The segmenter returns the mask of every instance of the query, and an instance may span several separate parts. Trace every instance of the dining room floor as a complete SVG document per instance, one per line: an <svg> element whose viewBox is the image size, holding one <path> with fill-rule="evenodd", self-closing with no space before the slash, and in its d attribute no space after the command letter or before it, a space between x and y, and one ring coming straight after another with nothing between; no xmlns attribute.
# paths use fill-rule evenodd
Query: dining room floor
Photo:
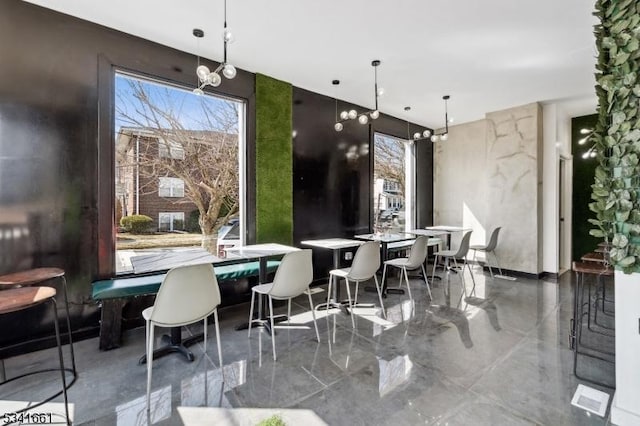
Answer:
<svg viewBox="0 0 640 426"><path fill-rule="evenodd" d="M609 409L604 418L571 405L571 400L579 382L612 394L613 390L579 381L573 374L573 353L568 347L569 322L572 315L573 274L567 272L557 281L520 278L514 281L494 278L474 267L475 289L467 272L464 292L457 274L445 274L432 284L433 301L429 299L424 281L417 277L410 279L413 301L407 295L391 294L385 299L386 319L381 314L375 293L366 292L361 284L358 301L374 303L376 308L359 307L354 310L355 329L349 316L338 309L317 311L320 342L316 341L306 295L294 300L290 327L276 329L277 362L272 359L271 337L262 329L254 329L249 339L246 330L236 330L236 325L247 319L249 303L219 309L224 368L219 367L214 326L209 325L207 354L201 343L192 346L196 359L190 363L175 353L153 362L151 423L159 425L257 424L260 419L278 413L287 424L370 425L406 425L429 424L454 425L592 425L609 424ZM75 343L78 379L69 390L76 425L146 425L146 367L137 363L144 350L144 327L126 332L122 348L99 352L97 337ZM52 373L2 387L0 400L34 401L57 392L60 376ZM7 377L15 372L46 367L56 360L54 348L5 360ZM580 356L580 373L598 381L614 384L614 365ZM324 301L326 284L313 289L314 304ZM201 331L199 324L182 329L185 336ZM613 347L613 339L598 339L600 345ZM284 304L275 310L286 312Z"/></svg>

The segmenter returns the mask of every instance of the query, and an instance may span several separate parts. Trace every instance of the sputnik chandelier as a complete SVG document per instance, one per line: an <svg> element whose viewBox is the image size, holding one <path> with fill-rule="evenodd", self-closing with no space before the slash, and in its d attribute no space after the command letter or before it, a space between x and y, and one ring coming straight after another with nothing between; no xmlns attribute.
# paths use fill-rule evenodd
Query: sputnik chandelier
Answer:
<svg viewBox="0 0 640 426"><path fill-rule="evenodd" d="M371 64L374 68L374 83L375 105L374 109L363 113L359 113L354 109L347 111L345 110L339 113L339 120L336 116L336 122L334 125L334 129L338 132L343 131L343 123L352 120L357 119L359 123L364 125L370 122L368 121L378 119L380 114L378 108L378 98L384 94L384 89L378 87L377 76L377 67L381 64L381 60L374 60Z"/></svg>
<svg viewBox="0 0 640 426"><path fill-rule="evenodd" d="M431 135L430 139L432 142L445 141L448 139L448 125L451 120L449 119L448 115L447 102L450 98L449 94L442 97L443 101L444 99L445 107L445 128L444 132L439 134L435 133Z"/></svg>
<svg viewBox="0 0 640 426"><path fill-rule="evenodd" d="M428 129L424 130L422 133L418 132L414 133L412 138L410 135L409 125L410 125L408 120L407 123L407 138L411 141L417 141L427 139L431 136L431 131ZM411 106L407 106L403 109L407 112L411 110Z"/></svg>
<svg viewBox="0 0 640 426"><path fill-rule="evenodd" d="M227 27L227 2L224 0L224 20L223 43L224 50L223 57L223 61L212 73L207 66L200 64L200 58L198 55L198 65L196 71L200 86L193 90L194 93L199 94L203 94L203 88L208 85L214 87L218 87L222 81L220 74L221 70L223 76L228 79L234 79L237 73L236 67L227 62L227 52L228 44L232 42L233 36ZM204 31L200 29L193 29L193 35L199 39L204 37Z"/></svg>
<svg viewBox="0 0 640 426"><path fill-rule="evenodd" d="M448 140L448 124L454 121L448 117L448 113L447 102L450 98L449 94L442 97L445 103L445 131L439 134L435 133L434 134L428 129L423 131L422 133L418 132L414 133L411 140L416 141L428 139L432 142L444 141ZM410 111L411 107L408 106L403 109L406 111Z"/></svg>

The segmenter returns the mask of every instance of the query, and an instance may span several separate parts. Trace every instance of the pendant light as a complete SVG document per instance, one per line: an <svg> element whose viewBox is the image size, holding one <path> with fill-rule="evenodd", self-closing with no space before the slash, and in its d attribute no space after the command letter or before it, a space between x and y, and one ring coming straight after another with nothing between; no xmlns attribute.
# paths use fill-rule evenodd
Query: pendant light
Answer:
<svg viewBox="0 0 640 426"><path fill-rule="evenodd" d="M360 124L365 125L369 123L369 121L377 119L380 115L378 107L378 98L384 94L384 89L378 87L377 76L377 67L381 64L381 60L373 60L371 64L374 68L374 93L375 109L360 114L354 109L347 111L345 110L339 113L339 121L337 116L336 121L334 125L334 129L339 132L343 129L343 123L347 121L357 119Z"/></svg>
<svg viewBox="0 0 640 426"><path fill-rule="evenodd" d="M445 141L449 140L448 139L448 125L450 121L448 117L447 101L450 99L450 95L445 95L442 99L444 100L445 106L445 130L444 132L439 134L435 133L430 138L432 142Z"/></svg>
<svg viewBox="0 0 640 426"><path fill-rule="evenodd" d="M223 61L212 73L207 66L200 64L200 59L198 55L198 65L196 71L200 86L193 90L194 93L199 94L203 93L203 88L208 85L213 87L217 87L221 84L222 80L220 73L227 79L232 79L236 77L237 71L235 67L227 61L227 56L228 44L233 41L233 36L227 27L227 1L224 0L224 20L223 43ZM199 39L204 37L204 32L200 29L193 29L193 35Z"/></svg>

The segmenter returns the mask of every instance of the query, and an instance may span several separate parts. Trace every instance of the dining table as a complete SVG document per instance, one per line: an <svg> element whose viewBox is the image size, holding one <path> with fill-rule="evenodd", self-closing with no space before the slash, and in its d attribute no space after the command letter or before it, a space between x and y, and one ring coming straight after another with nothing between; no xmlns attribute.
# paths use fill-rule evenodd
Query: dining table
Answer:
<svg viewBox="0 0 640 426"><path fill-rule="evenodd" d="M451 248L451 234L461 232L471 231L473 228L457 226L449 225L438 225L434 226L429 226L424 229L428 231L444 232L446 233L447 241L447 249L450 250Z"/></svg>
<svg viewBox="0 0 640 426"><path fill-rule="evenodd" d="M282 256L288 253L301 250L299 248L287 245L275 243L264 243L260 244L255 244L224 248L225 252L228 259L235 259L239 258L249 260L259 260L259 284L263 284L267 282L267 262L269 258ZM266 315L267 309L267 297L260 297L261 301L258 305L258 312L257 317L250 320L251 324L255 323L259 326L265 328L270 334L276 331L270 329L269 319ZM250 324L249 320L236 327L237 330L247 329ZM287 319L286 315L274 316L274 322L281 322Z"/></svg>
<svg viewBox="0 0 640 426"><path fill-rule="evenodd" d="M301 241L300 244L305 246L327 250L331 250L333 254L333 269L339 269L341 265L341 255L344 250L349 249L353 249L365 243L363 240L358 240L342 238L329 238L325 239L314 239ZM315 310L320 309L337 308L344 309L348 305L348 301L341 302L339 299L339 285L334 285L332 288L332 294L328 304L324 303L315 306Z"/></svg>
<svg viewBox="0 0 640 426"><path fill-rule="evenodd" d="M354 238L367 241L375 241L381 244L381 268L385 261L388 260L388 248L389 244L399 242L414 240L415 236L410 234L401 232L387 233L376 232L375 233L355 235ZM388 292L399 294L404 294L404 289L388 289L385 281L382 290L382 297L386 298ZM377 288L369 286L364 288L366 292L377 292Z"/></svg>
<svg viewBox="0 0 640 426"><path fill-rule="evenodd" d="M227 265L247 261L239 257L226 259L211 254L203 248L186 250L179 252L168 252L132 257L132 264L136 273L155 271L162 269L170 269L181 266L206 263L211 263L214 267ZM154 360L172 353L178 353L182 355L189 361L193 361L195 357L189 347L198 342L204 339L204 335L202 332L194 334L185 338L182 337L182 327L171 327L168 334L162 335L161 340L162 344L153 351L153 358ZM142 364L146 363L146 353L139 358L138 364Z"/></svg>

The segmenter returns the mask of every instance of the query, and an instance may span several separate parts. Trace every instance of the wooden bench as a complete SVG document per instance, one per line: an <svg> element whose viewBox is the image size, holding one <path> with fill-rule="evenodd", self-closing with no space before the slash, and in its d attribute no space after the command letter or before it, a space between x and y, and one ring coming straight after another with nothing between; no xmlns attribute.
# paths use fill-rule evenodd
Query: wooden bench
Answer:
<svg viewBox="0 0 640 426"><path fill-rule="evenodd" d="M129 298L156 294L166 274L155 274L144 276L133 276L95 281L92 285L92 298L101 303L100 337L99 344L100 351L121 347L122 311ZM218 283L245 278L258 277L259 271L259 261L255 261L214 267ZM280 261L267 261L267 273L274 272L279 265Z"/></svg>

